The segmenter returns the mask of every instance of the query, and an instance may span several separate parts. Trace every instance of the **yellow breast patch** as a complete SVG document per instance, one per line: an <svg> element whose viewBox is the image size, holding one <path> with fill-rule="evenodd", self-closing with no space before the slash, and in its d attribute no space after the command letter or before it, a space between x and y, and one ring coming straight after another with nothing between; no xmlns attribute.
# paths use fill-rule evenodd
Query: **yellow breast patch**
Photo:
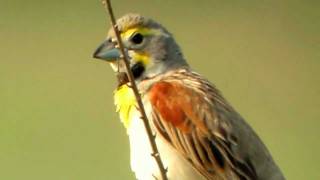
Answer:
<svg viewBox="0 0 320 180"><path fill-rule="evenodd" d="M136 100L133 92L131 88L126 84L125 84L121 86L114 92L114 101L116 106L116 110L119 114L120 115L120 119L126 128L128 128L133 117L134 113L136 109Z"/></svg>

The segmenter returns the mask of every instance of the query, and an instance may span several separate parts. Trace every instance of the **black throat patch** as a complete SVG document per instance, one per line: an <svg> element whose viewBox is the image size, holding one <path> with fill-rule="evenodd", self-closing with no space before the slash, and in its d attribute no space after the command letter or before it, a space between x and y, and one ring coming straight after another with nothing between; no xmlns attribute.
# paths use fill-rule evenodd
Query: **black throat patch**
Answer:
<svg viewBox="0 0 320 180"><path fill-rule="evenodd" d="M136 64L131 67L131 70L135 79L140 77L145 70L145 69L142 63L140 62ZM126 73L127 72L119 72L118 74L117 72L118 87L123 86L121 85L125 84L129 82L129 79Z"/></svg>
<svg viewBox="0 0 320 180"><path fill-rule="evenodd" d="M135 64L131 67L131 70L135 79L140 77L145 70L145 68L141 62L139 62Z"/></svg>

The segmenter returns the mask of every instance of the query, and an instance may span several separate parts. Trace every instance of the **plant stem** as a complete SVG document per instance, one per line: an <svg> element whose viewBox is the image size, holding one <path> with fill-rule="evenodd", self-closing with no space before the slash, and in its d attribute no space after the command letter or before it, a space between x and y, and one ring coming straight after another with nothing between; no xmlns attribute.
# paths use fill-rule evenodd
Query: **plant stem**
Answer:
<svg viewBox="0 0 320 180"><path fill-rule="evenodd" d="M167 175L167 170L164 166L159 153L155 140L155 134L154 136L150 125L143 105L142 100L140 95L132 73L130 69L130 64L126 54L125 51L123 43L118 29L116 25L116 23L113 11L110 0L102 0L102 4L103 4L110 17L112 26L116 36L118 43L125 65L127 74L133 91L138 105L138 110L140 111L141 115L141 119L142 119L147 133L151 148L152 148L152 152L151 157L152 155L155 159L160 171L162 180L168 180Z"/></svg>

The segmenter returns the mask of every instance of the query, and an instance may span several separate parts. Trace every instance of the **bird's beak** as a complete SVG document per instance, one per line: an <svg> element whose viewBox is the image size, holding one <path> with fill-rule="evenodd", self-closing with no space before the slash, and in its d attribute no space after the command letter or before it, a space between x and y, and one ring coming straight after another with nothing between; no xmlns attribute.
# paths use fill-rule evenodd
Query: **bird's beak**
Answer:
<svg viewBox="0 0 320 180"><path fill-rule="evenodd" d="M109 62L115 61L120 59L120 54L121 54L119 49L115 47L115 44L107 40L101 44L96 50L93 55L94 58L108 61Z"/></svg>

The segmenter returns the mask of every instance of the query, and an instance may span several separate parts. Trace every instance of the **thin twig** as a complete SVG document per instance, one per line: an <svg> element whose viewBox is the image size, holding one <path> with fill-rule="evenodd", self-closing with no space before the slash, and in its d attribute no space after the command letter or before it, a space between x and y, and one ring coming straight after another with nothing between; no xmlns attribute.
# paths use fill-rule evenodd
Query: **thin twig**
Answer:
<svg viewBox="0 0 320 180"><path fill-rule="evenodd" d="M129 61L128 60L127 55L125 52L124 46L118 29L116 25L116 23L113 11L110 0L102 0L102 3L110 17L112 26L116 36L118 43L125 65L127 74L129 78L131 85L131 87L134 93L141 115L141 118L143 121L148 137L152 150L152 154L151 154L155 159L159 168L161 175L162 180L168 180L167 175L167 169L165 169L158 150L155 140L155 136L154 136L145 111L140 94L139 93L137 86L135 82L134 77L130 69Z"/></svg>

